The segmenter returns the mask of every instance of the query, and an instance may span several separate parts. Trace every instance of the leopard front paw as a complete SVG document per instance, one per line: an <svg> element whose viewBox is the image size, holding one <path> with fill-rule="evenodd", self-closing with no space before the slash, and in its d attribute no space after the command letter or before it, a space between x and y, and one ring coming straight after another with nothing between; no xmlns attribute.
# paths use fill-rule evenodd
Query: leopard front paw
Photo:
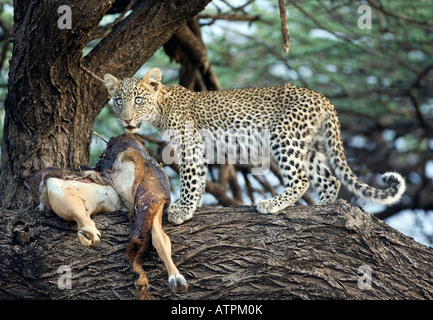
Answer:
<svg viewBox="0 0 433 320"><path fill-rule="evenodd" d="M173 223L177 224L181 224L186 221L192 218L193 214L193 210L183 206L181 206L175 203L174 203L169 206L168 211L168 220Z"/></svg>

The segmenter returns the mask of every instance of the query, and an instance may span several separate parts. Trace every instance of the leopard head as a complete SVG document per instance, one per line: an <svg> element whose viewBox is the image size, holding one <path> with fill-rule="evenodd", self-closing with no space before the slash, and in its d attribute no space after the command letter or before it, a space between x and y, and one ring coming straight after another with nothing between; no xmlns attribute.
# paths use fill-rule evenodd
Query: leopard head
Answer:
<svg viewBox="0 0 433 320"><path fill-rule="evenodd" d="M152 124L159 115L157 107L157 99L161 86L161 71L155 67L147 73L142 79L136 78L127 78L120 81L115 77L109 74L105 74L104 79L104 84L110 96L113 98L115 110L121 124L127 132L133 133L137 132L140 127L142 121Z"/></svg>

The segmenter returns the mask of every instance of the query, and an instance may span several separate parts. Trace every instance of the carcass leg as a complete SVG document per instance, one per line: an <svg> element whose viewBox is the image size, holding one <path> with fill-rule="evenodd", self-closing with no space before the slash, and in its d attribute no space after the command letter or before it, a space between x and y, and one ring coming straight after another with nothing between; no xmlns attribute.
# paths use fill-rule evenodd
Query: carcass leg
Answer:
<svg viewBox="0 0 433 320"><path fill-rule="evenodd" d="M69 221L77 221L79 231L77 233L79 239L82 244L86 246L94 246L100 243L100 233L90 216L92 212L85 207L85 203L82 199L82 194L89 194L90 190L82 190L91 187L91 184L81 184L80 189L76 188L73 188L75 182L53 178L50 178L47 183L47 188L49 205L54 212L60 217Z"/></svg>
<svg viewBox="0 0 433 320"><path fill-rule="evenodd" d="M152 228L152 244L156 249L160 259L164 262L168 272L169 277L168 279L169 285L171 289L174 293L181 292L185 292L189 289L187 283L185 279L179 272L172 260L171 253L171 243L170 239L167 235L162 228L162 223L163 203L158 209L153 221Z"/></svg>

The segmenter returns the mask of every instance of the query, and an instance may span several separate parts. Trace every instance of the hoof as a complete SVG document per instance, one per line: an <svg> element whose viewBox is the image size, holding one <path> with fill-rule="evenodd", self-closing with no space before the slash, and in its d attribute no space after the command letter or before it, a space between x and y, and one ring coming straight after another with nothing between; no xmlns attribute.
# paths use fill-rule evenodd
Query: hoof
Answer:
<svg viewBox="0 0 433 320"><path fill-rule="evenodd" d="M168 283L169 281L169 285L173 293L187 292L188 290L188 286L186 281L184 277L180 274L175 274L177 275L173 275L169 276Z"/></svg>
<svg viewBox="0 0 433 320"><path fill-rule="evenodd" d="M88 246L88 247L92 246L96 246L99 244L100 240L100 236L94 230L89 227L82 227L77 233L77 235L80 241L84 246Z"/></svg>

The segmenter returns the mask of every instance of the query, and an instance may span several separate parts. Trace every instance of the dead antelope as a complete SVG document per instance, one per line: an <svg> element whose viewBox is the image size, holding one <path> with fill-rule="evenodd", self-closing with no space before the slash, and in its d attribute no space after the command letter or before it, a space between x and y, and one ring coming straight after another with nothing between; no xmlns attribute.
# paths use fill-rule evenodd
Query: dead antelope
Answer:
<svg viewBox="0 0 433 320"><path fill-rule="evenodd" d="M96 227L91 215L101 212L114 212L125 208L124 204L114 188L102 180L100 172L92 170L85 171L61 170L63 169L49 167L35 173L30 177L30 184L33 197L39 204L39 210L52 210L60 217L68 221L77 221L78 229L77 235L82 244L86 246L95 246L99 244L101 233Z"/></svg>
<svg viewBox="0 0 433 320"><path fill-rule="evenodd" d="M186 281L172 261L171 254L171 241L162 228L162 216L164 209L168 207L170 200L170 192L169 181L164 171L144 147L145 143L140 136L133 134L125 134L111 139L94 170L88 170L77 173L56 168L46 168L32 175L30 182L33 196L40 205L40 209L51 209L60 217L66 220L78 222L78 238L84 246L93 246L99 243L101 234L90 217L95 213L104 212L114 212L125 208L130 209L130 219L132 231L132 237L126 254L139 278L135 282L138 299L151 299L148 287L148 281L142 266L141 257L147 249L151 238L159 256L165 265L169 276L168 281L172 292L185 292L188 288Z"/></svg>

